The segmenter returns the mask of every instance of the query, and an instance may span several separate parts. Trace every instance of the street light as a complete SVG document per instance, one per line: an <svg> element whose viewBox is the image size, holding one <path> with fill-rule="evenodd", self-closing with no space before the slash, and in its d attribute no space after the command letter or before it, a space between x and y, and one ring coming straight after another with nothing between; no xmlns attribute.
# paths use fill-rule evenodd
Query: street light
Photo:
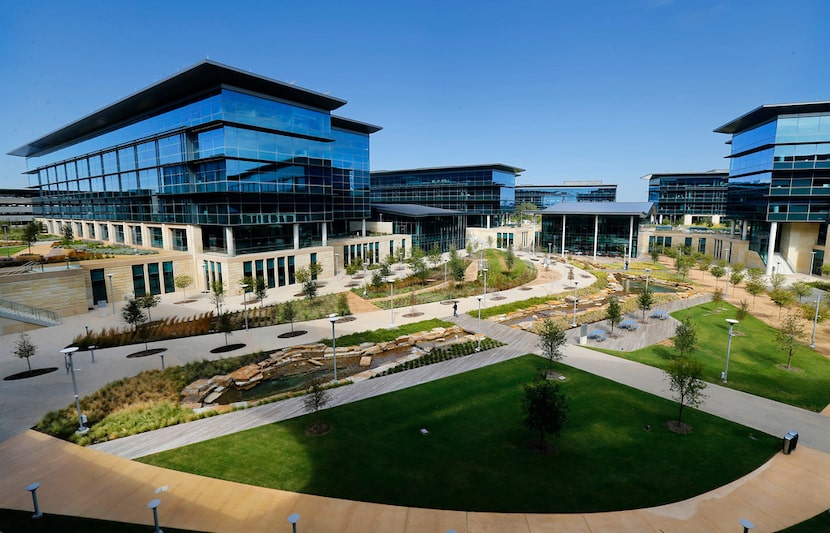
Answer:
<svg viewBox="0 0 830 533"><path fill-rule="evenodd" d="M649 282L651 269L649 268L647 268L645 269L646 273L646 277L645 292L648 292Z"/></svg>
<svg viewBox="0 0 830 533"><path fill-rule="evenodd" d="M395 278L392 276L387 279L390 285L390 327L395 327L394 320L394 292L393 285L394 287Z"/></svg>
<svg viewBox="0 0 830 533"><path fill-rule="evenodd" d="M811 259L809 273L810 277L814 276L813 275L813 272L814 262L816 251L814 250L812 251L811 252Z"/></svg>
<svg viewBox="0 0 830 533"><path fill-rule="evenodd" d="M337 260L340 254L336 253L334 255L334 275L335 279L337 275Z"/></svg>
<svg viewBox="0 0 830 533"><path fill-rule="evenodd" d="M485 306L486 305L486 301L487 281L487 276L488 268L483 268L482 271L484 276L483 297Z"/></svg>
<svg viewBox="0 0 830 533"><path fill-rule="evenodd" d="M300 519L301 517L298 513L294 513L290 515L289 516L287 520L292 526L292 533L297 533L297 523Z"/></svg>
<svg viewBox="0 0 830 533"><path fill-rule="evenodd" d="M364 262L363 266L363 270L364 286L363 293L364 299L367 295L367 284L368 280L367 267L367 263Z"/></svg>
<svg viewBox="0 0 830 533"><path fill-rule="evenodd" d="M328 319L331 323L332 331L332 344L333 348L334 370L334 381L336 384L338 380L337 375L337 370L336 347L335 324L338 319L337 314L333 313L329 315Z"/></svg>
<svg viewBox="0 0 830 533"><path fill-rule="evenodd" d="M247 289L248 288L248 284L243 283L239 285L243 290L243 304L244 312L243 310L244 322L244 328L247 333L248 329L247 305L246 295Z"/></svg>
<svg viewBox="0 0 830 533"><path fill-rule="evenodd" d="M553 272L551 272L551 286L550 291L552 295L554 291L554 283L555 277ZM554 259L552 262L552 267L555 267L556 262Z"/></svg>
<svg viewBox="0 0 830 533"><path fill-rule="evenodd" d="M7 256L7 260L10 260L10 251L8 241L8 225L3 225L3 228L5 240L5 244Z"/></svg>
<svg viewBox="0 0 830 533"><path fill-rule="evenodd" d="M481 349L481 308L482 296L477 296L478 304L478 343L476 348L476 352L479 352Z"/></svg>
<svg viewBox="0 0 830 533"><path fill-rule="evenodd" d="M66 367L70 374L71 372L74 396L79 422L79 427L76 433L83 435L87 433L89 429L85 426L86 416L82 414L79 399L75 375L75 372L72 355L78 350L78 346L70 346L59 351L64 354Z"/></svg>
<svg viewBox="0 0 830 533"><path fill-rule="evenodd" d="M91 345L87 347L90 350L91 354L91 363L95 365L94 350L98 347L95 345Z"/></svg>
<svg viewBox="0 0 830 533"><path fill-rule="evenodd" d="M576 319L578 294L578 281L574 281L574 293L573 316L573 320L572 327L576 327L577 325Z"/></svg>
<svg viewBox="0 0 830 533"><path fill-rule="evenodd" d="M733 327L740 322L735 319L726 319L726 321L729 325L728 341L726 357L726 364L724 372L722 374L722 383L727 383L728 369L729 365L729 361L731 349L731 340L733 336Z"/></svg>
<svg viewBox="0 0 830 533"><path fill-rule="evenodd" d="M815 303L816 305L815 311L813 328L812 333L811 342L809 346L811 348L815 348L815 342L817 323L819 315L820 304L821 300L821 293L819 293L818 298Z"/></svg>
<svg viewBox="0 0 830 533"><path fill-rule="evenodd" d="M110 297L112 300L112 313L114 316L115 312L115 298L113 288L113 274L108 274L110 289Z"/></svg>

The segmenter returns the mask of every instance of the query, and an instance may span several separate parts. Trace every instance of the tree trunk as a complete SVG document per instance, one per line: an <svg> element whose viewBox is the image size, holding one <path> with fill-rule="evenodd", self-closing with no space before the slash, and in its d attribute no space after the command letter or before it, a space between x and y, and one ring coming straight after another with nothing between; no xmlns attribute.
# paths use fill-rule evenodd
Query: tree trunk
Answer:
<svg viewBox="0 0 830 533"><path fill-rule="evenodd" d="M32 371L31 367L30 358L27 357L26 359L28 367L29 373L33 372Z"/></svg>
<svg viewBox="0 0 830 533"><path fill-rule="evenodd" d="M679 424L682 420L682 413L684 406L683 402L680 402L678 417L678 422Z"/></svg>

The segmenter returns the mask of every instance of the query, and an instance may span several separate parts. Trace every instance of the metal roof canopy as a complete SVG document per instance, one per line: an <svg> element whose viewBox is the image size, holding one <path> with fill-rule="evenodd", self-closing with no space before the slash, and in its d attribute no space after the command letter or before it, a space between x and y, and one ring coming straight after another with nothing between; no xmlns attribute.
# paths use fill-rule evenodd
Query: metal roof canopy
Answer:
<svg viewBox="0 0 830 533"><path fill-rule="evenodd" d="M205 60L175 74L12 151L7 154L24 157L42 155L138 121L168 110L221 88L235 88L329 112L346 104L344 100L251 73L209 60Z"/></svg>
<svg viewBox="0 0 830 533"><path fill-rule="evenodd" d="M464 213L460 211L446 209L420 205L418 204L372 204L371 207L381 213L418 218L433 216L452 216L463 215Z"/></svg>
<svg viewBox="0 0 830 533"><path fill-rule="evenodd" d="M521 168L499 163L491 164L468 165L454 166L432 167L414 168L416 169L386 170L372 171L371 174L381 176L388 174L392 174L413 173L413 174L439 172L474 170L500 170L510 172L516 174L526 171Z"/></svg>
<svg viewBox="0 0 830 533"><path fill-rule="evenodd" d="M535 214L548 215L605 215L638 216L644 218L657 212L653 202L562 202L549 207L543 210L534 211Z"/></svg>
<svg viewBox="0 0 830 533"><path fill-rule="evenodd" d="M824 112L830 112L830 101L819 101L815 102L782 104L773 104L763 105L733 120L714 130L715 133L735 134L746 130L769 121L780 115L813 113Z"/></svg>

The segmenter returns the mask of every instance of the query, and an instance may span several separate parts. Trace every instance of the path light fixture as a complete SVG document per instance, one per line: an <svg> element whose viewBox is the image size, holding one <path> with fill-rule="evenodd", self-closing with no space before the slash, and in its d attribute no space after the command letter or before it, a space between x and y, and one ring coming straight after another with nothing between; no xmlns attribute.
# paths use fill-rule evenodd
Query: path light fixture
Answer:
<svg viewBox="0 0 830 533"><path fill-rule="evenodd" d="M478 352L481 350L481 338L482 334L481 327L481 308L482 296L477 296L478 304L478 342L475 351Z"/></svg>
<svg viewBox="0 0 830 533"><path fill-rule="evenodd" d="M726 321L729 325L728 340L726 356L726 363L724 372L722 374L722 383L727 383L727 379L728 373L729 363L731 348L731 343L733 335L733 327L740 322L735 319L726 319Z"/></svg>
<svg viewBox="0 0 830 533"><path fill-rule="evenodd" d="M292 525L292 533L297 533L297 521L298 523L301 517L298 513L294 513L290 515L289 514L288 520L287 518L288 523Z"/></svg>
<svg viewBox="0 0 830 533"><path fill-rule="evenodd" d="M161 502L161 499L153 499L147 504L147 508L152 510L153 514L154 524L154 533L163 533L159 526L158 513L157 509Z"/></svg>
<svg viewBox="0 0 830 533"><path fill-rule="evenodd" d="M651 270L650 268L646 268L645 270L646 274L646 279L645 290L647 293L649 286L650 274Z"/></svg>
<svg viewBox="0 0 830 533"><path fill-rule="evenodd" d="M113 288L113 274L108 274L110 289L110 297L112 300L112 313L114 316L115 312L115 298Z"/></svg>
<svg viewBox="0 0 830 533"><path fill-rule="evenodd" d="M243 283L240 285L243 290L243 304L244 312L243 310L244 320L244 328L247 333L248 329L248 325L247 306L247 301L246 296L248 284Z"/></svg>
<svg viewBox="0 0 830 533"><path fill-rule="evenodd" d="M367 267L367 263L364 262L363 267L363 278L364 282L363 295L365 299L367 296L367 284L368 280Z"/></svg>
<svg viewBox="0 0 830 533"><path fill-rule="evenodd" d="M811 250L811 259L809 272L809 276L813 278L813 273L814 263L816 252L814 249L812 252Z"/></svg>
<svg viewBox="0 0 830 533"><path fill-rule="evenodd" d="M75 371L73 361L73 355L79 348L75 346L70 346L59 351L64 354L66 369L71 374L73 387L74 397L79 423L79 427L76 433L83 435L87 433L89 429L85 426L86 416L81 411L75 375Z"/></svg>
<svg viewBox="0 0 830 533"><path fill-rule="evenodd" d="M573 320L572 327L577 327L576 315L577 313L578 290L578 281L574 281L574 292L573 315Z"/></svg>
<svg viewBox="0 0 830 533"><path fill-rule="evenodd" d="M740 519L739 522L740 524L743 528L743 533L749 533L749 531L755 528L755 527L754 523L747 519Z"/></svg>
<svg viewBox="0 0 830 533"><path fill-rule="evenodd" d="M554 259L552 262L552 266L553 268L551 272L551 284L550 291L552 295L554 291L554 282L555 278L554 274L556 262Z"/></svg>
<svg viewBox="0 0 830 533"><path fill-rule="evenodd" d="M334 382L337 383L338 382L337 373L336 345L335 325L338 319L337 314L333 313L329 315L328 320L330 321L332 330L332 344L333 350L334 372Z"/></svg>
<svg viewBox="0 0 830 533"><path fill-rule="evenodd" d="M394 320L394 288L393 290L395 280L395 276L390 276L387 280L390 285L390 327L395 327Z"/></svg>
<svg viewBox="0 0 830 533"><path fill-rule="evenodd" d="M32 516L32 519L37 519L42 518L43 514L40 510L37 496L36 492L40 485L40 482L35 482L24 488L31 493L33 501L34 513Z"/></svg>
<svg viewBox="0 0 830 533"><path fill-rule="evenodd" d="M91 364L95 364L94 350L98 347L95 345L91 345L87 347L90 351L91 353Z"/></svg>
<svg viewBox="0 0 830 533"><path fill-rule="evenodd" d="M811 340L809 347L811 348L815 348L815 343L817 324L819 316L820 305L821 301L821 293L819 293L818 298L815 302L815 310Z"/></svg>
<svg viewBox="0 0 830 533"><path fill-rule="evenodd" d="M489 269L485 267L482 270L484 278L483 293L483 299L484 305L486 305L487 285L487 274Z"/></svg>

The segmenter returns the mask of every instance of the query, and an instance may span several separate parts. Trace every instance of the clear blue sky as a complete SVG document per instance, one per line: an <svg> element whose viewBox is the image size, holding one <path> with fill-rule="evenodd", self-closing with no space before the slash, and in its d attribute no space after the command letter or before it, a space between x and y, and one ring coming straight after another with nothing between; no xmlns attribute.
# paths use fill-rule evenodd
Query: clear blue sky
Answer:
<svg viewBox="0 0 830 533"><path fill-rule="evenodd" d="M671 0L524 1L386 1L136 2L33 2L0 0L0 121L0 184L25 187L25 160L5 153L206 58L348 100L338 114L384 127L372 137L372 170L499 162L527 169L519 182L540 184L589 179L618 184L620 201L645 201L645 184L639 177L652 172L699 171L728 167L726 137L711 130L763 104L830 100L829 33L830 3L823 0L757 1Z"/></svg>

